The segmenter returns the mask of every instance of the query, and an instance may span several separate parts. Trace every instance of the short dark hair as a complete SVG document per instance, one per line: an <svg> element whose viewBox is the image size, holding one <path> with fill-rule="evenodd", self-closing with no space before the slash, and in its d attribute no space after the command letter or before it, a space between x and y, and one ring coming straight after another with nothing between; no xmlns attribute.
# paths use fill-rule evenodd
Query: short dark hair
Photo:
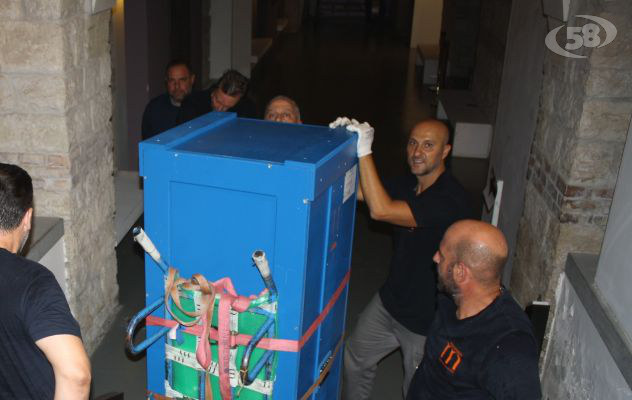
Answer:
<svg viewBox="0 0 632 400"><path fill-rule="evenodd" d="M217 86L227 95L232 97L239 96L243 96L247 92L249 80L246 77L236 70L231 69L224 72L224 73L219 80Z"/></svg>
<svg viewBox="0 0 632 400"><path fill-rule="evenodd" d="M187 61L180 59L172 59L167 65L165 71L165 76L168 78L170 68L177 66L182 66L186 67L190 75L193 74L191 66Z"/></svg>
<svg viewBox="0 0 632 400"><path fill-rule="evenodd" d="M33 188L31 178L27 172L18 166L10 164L0 163L0 231L8 232L17 228L21 222L28 209L33 207Z"/></svg>

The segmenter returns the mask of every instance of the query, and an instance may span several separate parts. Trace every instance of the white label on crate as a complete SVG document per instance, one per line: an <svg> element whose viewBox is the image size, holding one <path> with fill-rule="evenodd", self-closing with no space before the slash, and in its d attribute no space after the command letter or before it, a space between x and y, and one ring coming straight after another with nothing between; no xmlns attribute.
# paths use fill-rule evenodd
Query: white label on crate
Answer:
<svg viewBox="0 0 632 400"><path fill-rule="evenodd" d="M357 165L355 165L345 173L344 185L343 198L343 203L345 202L355 193L356 185Z"/></svg>
<svg viewBox="0 0 632 400"><path fill-rule="evenodd" d="M198 363L196 357L195 353L187 351L165 344L165 356L166 360L173 361L199 371L204 371ZM236 366L237 348L230 349L229 379L231 387L237 387L241 386L241 380ZM246 386L249 390L257 392L264 395L271 396L274 382L270 380L255 379L250 386ZM182 394L174 390L169 386L168 381L165 381L166 393L169 397L182 398ZM208 371L211 375L219 376L219 366L217 362L211 361ZM255 364L253 360L252 364Z"/></svg>

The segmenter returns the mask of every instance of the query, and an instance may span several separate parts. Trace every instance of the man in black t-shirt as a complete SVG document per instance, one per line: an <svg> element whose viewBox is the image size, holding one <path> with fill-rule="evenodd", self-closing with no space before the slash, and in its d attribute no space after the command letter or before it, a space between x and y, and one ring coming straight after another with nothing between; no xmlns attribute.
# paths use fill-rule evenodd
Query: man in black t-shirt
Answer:
<svg viewBox="0 0 632 400"><path fill-rule="evenodd" d="M438 311L428 334L423 360L416 372L409 389L407 400L455 399L484 400L498 399L509 400L536 400L542 398L538 373L538 356L537 343L526 315L507 290L500 285L502 269L507 257L507 244L502 232L489 224L479 221L467 220L458 222L448 229L434 258L437 264L440 287L445 294L438 299Z"/></svg>
<svg viewBox="0 0 632 400"><path fill-rule="evenodd" d="M378 362L388 354L398 348L402 350L404 373L403 391L404 397L416 367L422 358L426 332L434 316L436 288L436 280L432 258L446 229L457 220L471 217L471 210L465 190L446 169L444 161L450 150L448 128L436 119L419 122L411 131L407 147L407 157L411 173L384 186L380 180L371 153L373 130L367 123L360 124L353 120L338 118L330 127L345 126L350 130L358 133L357 154L359 158L360 180L358 199L367 203L372 219L394 224L394 251L391 261L390 272L386 282L360 315L359 321L346 343L344 358L344 379L343 398L350 400L369 399Z"/></svg>
<svg viewBox="0 0 632 400"><path fill-rule="evenodd" d="M90 385L90 363L82 343L79 326L71 314L62 290L51 272L42 266L17 255L26 241L31 226L33 194L31 177L24 170L14 165L0 163L0 399L33 399L88 400Z"/></svg>
<svg viewBox="0 0 632 400"><path fill-rule="evenodd" d="M167 92L160 95L152 99L147 105L144 111L142 121L142 140L147 139L174 127L178 124L178 117L182 103L186 97L190 95L196 78L187 62L179 60L173 60L167 65L166 72L166 84Z"/></svg>

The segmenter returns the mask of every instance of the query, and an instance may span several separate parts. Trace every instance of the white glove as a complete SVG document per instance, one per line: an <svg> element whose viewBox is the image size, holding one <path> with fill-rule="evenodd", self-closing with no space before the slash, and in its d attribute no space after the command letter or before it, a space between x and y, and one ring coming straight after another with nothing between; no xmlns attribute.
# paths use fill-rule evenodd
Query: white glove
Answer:
<svg viewBox="0 0 632 400"><path fill-rule="evenodd" d="M360 124L357 120L344 117L338 117L335 121L329 124L329 127L333 129L339 127L345 127L349 131L356 132L358 135L357 150L357 157L360 158L372 153L371 148L374 136L374 128L370 126L367 122Z"/></svg>
<svg viewBox="0 0 632 400"><path fill-rule="evenodd" d="M346 126L350 124L359 124L359 122L358 121L354 119L350 119L346 117L338 117L337 119L329 124L329 128L334 129L338 127L342 127Z"/></svg>

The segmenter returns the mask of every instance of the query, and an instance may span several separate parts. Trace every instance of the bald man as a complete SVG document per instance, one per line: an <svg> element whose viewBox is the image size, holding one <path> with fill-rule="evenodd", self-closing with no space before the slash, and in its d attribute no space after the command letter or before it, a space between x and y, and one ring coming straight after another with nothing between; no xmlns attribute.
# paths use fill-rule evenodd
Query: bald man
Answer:
<svg viewBox="0 0 632 400"><path fill-rule="evenodd" d="M502 232L491 225L480 221L466 220L455 223L448 229L434 257L438 270L440 290L446 295L440 295L438 301L438 311L427 338L426 351L409 389L407 400L446 399L510 399L531 400L542 398L538 373L538 356L537 343L532 331L532 327L526 315L507 290L501 286L502 269L507 258L508 247Z"/></svg>
<svg viewBox="0 0 632 400"><path fill-rule="evenodd" d="M410 133L407 146L407 157L410 173L384 185L379 178L372 155L373 128L366 122L362 124L346 118L339 118L329 126L336 128L341 126L358 133L357 153L359 160L360 182L357 199L366 202L372 219L393 224L393 254L390 265L390 272L386 282L360 315L357 325L346 342L344 361L344 379L343 398L356 400L369 399L378 364L386 355L399 348L402 352L404 375L402 391L405 397L411 379L423 355L426 333L434 317L436 290L436 280L432 258L446 229L457 220L471 217L472 212L467 193L445 167L445 160L450 151L448 127L436 120L426 120L415 125Z"/></svg>
<svg viewBox="0 0 632 400"><path fill-rule="evenodd" d="M264 118L265 120L289 123L302 123L299 108L296 102L290 98L282 95L273 97L266 107Z"/></svg>

